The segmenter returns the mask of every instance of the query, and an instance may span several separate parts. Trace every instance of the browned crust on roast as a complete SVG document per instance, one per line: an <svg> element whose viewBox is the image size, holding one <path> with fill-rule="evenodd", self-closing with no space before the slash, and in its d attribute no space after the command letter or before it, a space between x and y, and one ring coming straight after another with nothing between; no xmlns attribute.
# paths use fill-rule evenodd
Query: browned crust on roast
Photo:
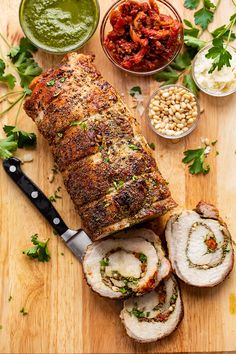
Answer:
<svg viewBox="0 0 236 354"><path fill-rule="evenodd" d="M171 198L165 181L158 170L150 148L145 140L140 134L139 125L122 101L116 91L107 81L102 78L100 73L93 64L94 57L75 53L70 53L65 56L58 68L48 70L32 82L31 87L33 93L25 102L24 107L27 113L36 123L39 130L49 142L56 163L62 173L67 190L80 213L85 229L94 240L100 238L129 226L165 213L177 205ZM101 202L112 199L112 205L106 213L101 206ZM156 185L150 186L151 174L156 174ZM114 191L114 183L122 182L124 186ZM94 211L94 215L89 211L90 207ZM111 213L120 213L115 216ZM128 145L132 145L129 151ZM149 197L153 193L153 198Z"/></svg>
<svg viewBox="0 0 236 354"><path fill-rule="evenodd" d="M219 211L213 204L207 203L204 201L200 201L197 205L193 210L197 212L201 217L206 218L214 219L219 220Z"/></svg>

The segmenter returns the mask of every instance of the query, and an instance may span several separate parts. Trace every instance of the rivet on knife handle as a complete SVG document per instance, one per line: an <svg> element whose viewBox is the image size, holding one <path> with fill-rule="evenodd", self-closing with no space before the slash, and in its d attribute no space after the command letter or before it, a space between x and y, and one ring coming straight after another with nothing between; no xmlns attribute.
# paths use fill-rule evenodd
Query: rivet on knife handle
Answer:
<svg viewBox="0 0 236 354"><path fill-rule="evenodd" d="M68 231L68 228L61 217L52 204L40 189L25 175L21 169L21 162L19 159L12 157L3 161L3 166L6 172L24 193L28 198L41 213L48 221L58 234L62 235Z"/></svg>

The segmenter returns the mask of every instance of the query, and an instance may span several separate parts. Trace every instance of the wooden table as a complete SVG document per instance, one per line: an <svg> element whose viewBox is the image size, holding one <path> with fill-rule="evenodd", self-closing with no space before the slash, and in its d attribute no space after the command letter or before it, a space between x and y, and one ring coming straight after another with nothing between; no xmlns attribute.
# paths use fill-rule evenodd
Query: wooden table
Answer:
<svg viewBox="0 0 236 354"><path fill-rule="evenodd" d="M84 281L80 263L73 256L60 239L54 235L51 228L10 180L0 167L0 323L0 353L126 353L143 352L147 353L236 351L236 315L230 313L229 304L230 294L236 294L236 268L222 285L212 289L197 289L181 284L185 309L185 317L177 331L166 339L149 345L141 345L128 338L118 318L121 307L119 301L109 301L98 296L89 289ZM201 95L201 105L204 109L199 126L194 133L176 144L158 138L150 129L145 118L140 119L142 130L148 141L156 144L155 154L163 175L169 180L173 196L180 206L193 208L200 199L215 203L228 223L233 236L236 241L236 177L236 138L235 117L236 113L235 96L220 99ZM145 104L151 92L159 85L151 78L141 78L127 75L112 66L100 48L99 29L82 52L96 53L96 64L106 78L121 92L125 95L125 101L132 107L132 101L128 90L135 85L140 85L145 96ZM48 180L53 164L47 144L38 133L38 147L33 153L34 162L24 164L23 169L42 189L47 195L51 195L58 186L62 186L62 178L58 175L52 184ZM199 146L201 137L207 138L211 141L219 139L208 159L211 166L211 172L206 176L191 176L186 167L181 162L184 150ZM1 0L0 7L1 12L0 29L12 44L17 44L22 34L18 21L18 7L21 0ZM22 254L22 250L30 245L30 236L37 232L41 238L50 238L49 246L52 257L50 262L45 264L32 261ZM63 198L57 201L56 207L70 227L79 228L80 220L67 194L63 188ZM235 10L230 0L224 0L217 12L214 27L225 23ZM37 58L44 68L53 66L61 59L38 51ZM22 111L18 124L19 128L37 132L35 125ZM191 13L183 8L183 0L171 0L181 15L190 18ZM113 0L101 0L101 18ZM7 118L1 118L0 124L13 123L14 114L10 113ZM8 50L1 41L1 57ZM29 313L23 317L19 310L23 307ZM24 151L16 154L22 158ZM1 96L4 92L4 88L0 87ZM217 149L219 155L214 154ZM12 300L8 301L10 295Z"/></svg>

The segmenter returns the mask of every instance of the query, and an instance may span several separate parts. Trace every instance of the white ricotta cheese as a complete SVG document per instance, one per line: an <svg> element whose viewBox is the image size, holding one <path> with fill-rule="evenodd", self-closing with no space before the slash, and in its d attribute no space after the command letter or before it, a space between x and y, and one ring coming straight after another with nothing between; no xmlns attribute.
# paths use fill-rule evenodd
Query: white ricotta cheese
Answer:
<svg viewBox="0 0 236 354"><path fill-rule="evenodd" d="M236 52L233 47L228 47L228 51L232 54L232 58L230 62L231 66L230 67L224 66L219 72L216 68L211 74L208 72L211 67L213 60L209 59L205 56L209 49L209 47L207 47L200 52L199 52L195 60L194 67L193 69L196 82L200 88L207 92L218 95L230 93L236 90Z"/></svg>

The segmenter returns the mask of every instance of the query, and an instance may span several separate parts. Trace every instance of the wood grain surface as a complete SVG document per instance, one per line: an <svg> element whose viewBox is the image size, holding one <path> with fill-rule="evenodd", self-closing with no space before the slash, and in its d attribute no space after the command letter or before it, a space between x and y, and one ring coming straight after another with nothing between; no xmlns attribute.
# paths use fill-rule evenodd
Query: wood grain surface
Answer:
<svg viewBox="0 0 236 354"><path fill-rule="evenodd" d="M185 311L184 319L176 332L159 342L148 345L137 344L127 337L118 317L122 306L120 302L104 299L95 294L89 289L84 280L80 263L53 233L51 228L10 180L0 166L0 349L0 353L145 353L236 351L236 315L230 314L229 295L236 292L236 267L224 283L212 289L198 289L181 284ZM134 110L141 124L143 133L148 141L156 144L155 154L161 171L170 183L170 188L175 199L181 207L193 208L200 199L215 203L228 224L236 242L236 131L235 124L236 114L235 95L227 98L212 98L201 94L201 106L204 110L198 128L188 137L175 144L159 138L151 131L144 116L140 118ZM127 75L112 66L101 50L98 30L82 52L96 54L96 64L104 76L108 80L122 93L129 106L134 106L128 91L133 85L140 85L147 103L150 93L159 86L152 78L141 78ZM53 163L47 143L37 132L34 124L22 110L18 124L19 128L37 133L38 139L37 149L33 153L33 162L24 164L23 169L41 188L47 195L51 195L57 187L63 185L59 174L52 184L48 180ZM181 161L185 149L199 147L201 136L218 141L208 159L211 166L211 172L206 176L191 176ZM21 0L0 0L0 30L12 44L17 44L22 34L18 20L18 7ZM21 253L30 245L30 236L37 232L41 238L50 238L49 246L52 257L50 262L45 264L33 261ZM67 193L62 189L63 198L56 203L56 207L70 228L80 228L80 220ZM214 27L225 23L235 10L230 0L223 0L217 12ZM39 51L36 57L44 68L54 66L62 58L49 55ZM183 0L171 0L182 16L191 18L191 13L183 8ZM1 126L7 123L14 124L14 116L12 112L0 120ZM105 11L112 2L111 0L100 0L102 18ZM163 220L158 220L151 225L159 230L163 228ZM7 49L2 41L0 44L1 57L6 55ZM19 310L23 307L29 313L23 317ZM21 158L25 152L21 151L16 155ZM1 95L6 91L0 86ZM214 154L217 149L219 155ZM8 301L10 295L12 300Z"/></svg>

